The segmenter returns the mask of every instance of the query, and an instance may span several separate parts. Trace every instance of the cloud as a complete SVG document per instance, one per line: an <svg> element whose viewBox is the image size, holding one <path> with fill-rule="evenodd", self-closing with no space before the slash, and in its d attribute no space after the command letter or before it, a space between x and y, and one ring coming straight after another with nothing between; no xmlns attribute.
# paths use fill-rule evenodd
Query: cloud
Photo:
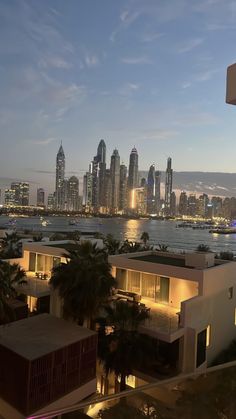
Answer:
<svg viewBox="0 0 236 419"><path fill-rule="evenodd" d="M186 89L190 87L191 87L192 83L190 82L185 82L183 83L182 83L181 87L184 89Z"/></svg>
<svg viewBox="0 0 236 419"><path fill-rule="evenodd" d="M194 77L195 81L200 82L204 82L210 80L213 76L214 75L220 71L219 67L218 69L214 69L208 70L205 71L200 73Z"/></svg>
<svg viewBox="0 0 236 419"><path fill-rule="evenodd" d="M159 39L164 36L164 33L158 33L160 32L156 33L155 32L153 33L144 34L141 39L143 41L141 42L147 43L152 42L158 39Z"/></svg>
<svg viewBox="0 0 236 419"><path fill-rule="evenodd" d="M151 60L147 57L145 56L141 56L139 57L125 57L121 59L121 62L125 64L131 65L142 64L151 64Z"/></svg>
<svg viewBox="0 0 236 419"><path fill-rule="evenodd" d="M87 53L85 57L85 62L88 68L90 68L95 67L99 65L99 61L98 57L94 54L89 54Z"/></svg>
<svg viewBox="0 0 236 419"><path fill-rule="evenodd" d="M135 83L125 83L121 88L119 91L119 94L122 96L131 96L133 93L138 91L140 87L140 85Z"/></svg>
<svg viewBox="0 0 236 419"><path fill-rule="evenodd" d="M159 129L149 130L145 130L143 134L144 135L141 135L139 139L141 140L145 140L160 141L172 139L179 135L179 132L174 130L167 129L163 129L157 128Z"/></svg>
<svg viewBox="0 0 236 419"><path fill-rule="evenodd" d="M191 51L202 44L204 40L203 38L197 38L193 39L186 41L183 45L178 48L177 49L177 53L181 53L180 54L189 52Z"/></svg>
<svg viewBox="0 0 236 419"><path fill-rule="evenodd" d="M39 62L39 66L43 68L51 68L49 67L60 69L69 69L72 67L72 63L68 61L66 61L63 57L57 56L46 56L42 58L41 58Z"/></svg>
<svg viewBox="0 0 236 419"><path fill-rule="evenodd" d="M56 140L58 139L51 137L47 138L34 140L29 141L31 144L36 145L40 145L45 146L52 143L53 142L58 141Z"/></svg>

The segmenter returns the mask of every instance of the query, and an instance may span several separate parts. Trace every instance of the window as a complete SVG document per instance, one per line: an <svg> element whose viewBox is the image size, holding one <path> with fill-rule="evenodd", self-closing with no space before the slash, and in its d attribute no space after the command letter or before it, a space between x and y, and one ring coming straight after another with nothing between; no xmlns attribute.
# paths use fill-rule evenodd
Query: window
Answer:
<svg viewBox="0 0 236 419"><path fill-rule="evenodd" d="M206 360L206 341L207 329L204 329L204 330L197 334L197 355L196 366L198 367L203 364Z"/></svg>
<svg viewBox="0 0 236 419"><path fill-rule="evenodd" d="M128 271L128 279L127 290L133 292L140 294L140 272L134 271Z"/></svg>
<svg viewBox="0 0 236 419"><path fill-rule="evenodd" d="M31 272L35 272L36 270L36 253L34 253L30 252L29 257L29 271Z"/></svg>
<svg viewBox="0 0 236 419"><path fill-rule="evenodd" d="M233 287L229 287L231 288L228 288L228 298L231 299L232 299L233 295Z"/></svg>
<svg viewBox="0 0 236 419"><path fill-rule="evenodd" d="M209 347L210 346L211 334L211 327L212 326L208 325L206 331L206 347Z"/></svg>
<svg viewBox="0 0 236 419"><path fill-rule="evenodd" d="M147 273L142 273L142 297L144 297L149 298L154 300L155 298L155 289L156 275L146 274Z"/></svg>

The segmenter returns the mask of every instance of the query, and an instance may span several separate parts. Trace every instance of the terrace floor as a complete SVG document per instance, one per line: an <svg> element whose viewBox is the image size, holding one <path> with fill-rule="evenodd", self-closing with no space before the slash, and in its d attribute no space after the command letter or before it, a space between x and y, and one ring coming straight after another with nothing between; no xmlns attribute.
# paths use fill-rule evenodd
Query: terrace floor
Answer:
<svg viewBox="0 0 236 419"><path fill-rule="evenodd" d="M179 309L167 305L154 302L148 299L142 298L141 302L146 305L146 307L150 308L150 319L146 320L145 325L141 327L143 327L153 331L154 332L159 332L165 334L169 334L179 330L180 329L179 322L179 315L176 313L179 313Z"/></svg>
<svg viewBox="0 0 236 419"><path fill-rule="evenodd" d="M43 280L36 277L34 273L30 272L27 272L26 283L26 284L17 285L15 288L16 288L17 292L30 296L38 298L39 297L50 295L50 289L49 285L48 280Z"/></svg>

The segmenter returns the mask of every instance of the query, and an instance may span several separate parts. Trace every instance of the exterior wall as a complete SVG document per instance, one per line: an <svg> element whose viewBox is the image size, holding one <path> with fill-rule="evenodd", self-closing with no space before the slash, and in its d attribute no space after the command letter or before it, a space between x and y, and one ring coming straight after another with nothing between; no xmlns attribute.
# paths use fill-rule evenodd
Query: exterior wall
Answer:
<svg viewBox="0 0 236 419"><path fill-rule="evenodd" d="M209 269L204 270L203 287L203 295L213 295L222 290L230 287L236 284L236 262L228 262Z"/></svg>
<svg viewBox="0 0 236 419"><path fill-rule="evenodd" d="M63 302L61 298L60 298L57 290L51 290L50 299L50 314L56 316L54 317L63 318Z"/></svg>
<svg viewBox="0 0 236 419"><path fill-rule="evenodd" d="M193 330L194 338L189 340L187 336L186 340L185 355L189 359L189 354L193 351L193 358L188 362L186 359L186 365L187 371L194 371L196 368L196 349L197 333L205 329L210 325L210 343L206 350L207 364L209 366L216 356L224 349L225 349L236 336L235 316L236 302L236 286L234 286L232 299L229 299L228 288L222 290L216 294L205 297L198 297L182 303L183 311L183 316L182 320L185 327Z"/></svg>
<svg viewBox="0 0 236 419"><path fill-rule="evenodd" d="M197 295L198 295L198 283L193 281L189 281L172 277L171 279L170 277L170 288L169 301L169 305L178 308L179 310L181 306L181 302L189 299Z"/></svg>

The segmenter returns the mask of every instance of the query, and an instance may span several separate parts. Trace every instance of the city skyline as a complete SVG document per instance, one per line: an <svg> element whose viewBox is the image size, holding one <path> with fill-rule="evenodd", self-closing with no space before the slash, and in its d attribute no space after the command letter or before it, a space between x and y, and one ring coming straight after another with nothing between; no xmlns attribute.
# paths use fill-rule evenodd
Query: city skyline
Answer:
<svg viewBox="0 0 236 419"><path fill-rule="evenodd" d="M177 171L190 170L224 172L235 172L234 154L236 150L234 139L235 117L233 108L225 106L225 78L227 65L235 61L234 45L235 11L233 2L229 0L189 1L170 2L150 1L144 5L142 1L121 1L115 4L106 0L98 5L93 2L70 1L70 8L63 2L43 1L23 2L0 0L1 26L0 30L1 80L0 118L1 134L1 177L30 180L49 189L54 171L51 165L53 153L61 138L67 151L68 163L72 173L77 175L86 170L83 163L93 155L98 138L104 138L109 144L109 155L117 146L122 161L129 152L128 144L137 147L142 158L141 170L148 168L152 162L160 162L160 169L165 171L164 161L171 154ZM220 157L225 150L225 141L230 151L222 163ZM85 21L92 24L84 26Z"/></svg>

